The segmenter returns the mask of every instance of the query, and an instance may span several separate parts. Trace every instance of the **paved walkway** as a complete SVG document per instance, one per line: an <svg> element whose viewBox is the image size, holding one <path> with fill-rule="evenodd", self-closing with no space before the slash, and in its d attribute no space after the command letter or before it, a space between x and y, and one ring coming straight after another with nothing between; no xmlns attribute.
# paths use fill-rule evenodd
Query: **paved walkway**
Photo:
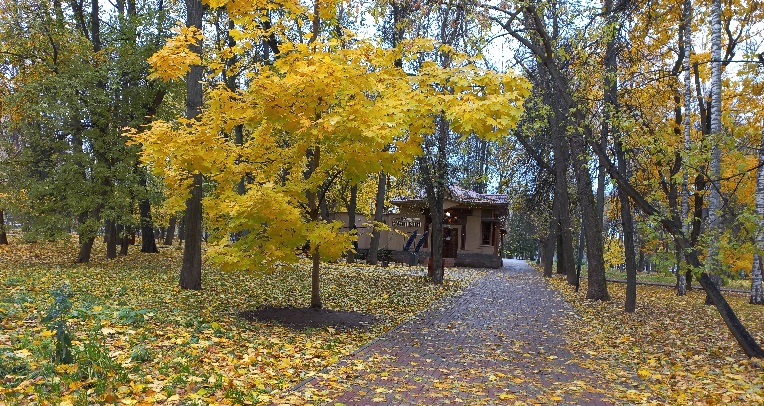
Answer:
<svg viewBox="0 0 764 406"><path fill-rule="evenodd" d="M293 400L310 395L311 403L328 404L363 405L514 404L518 402L549 404L608 404L597 391L598 384L592 374L571 361L571 355L564 347L563 333L559 327L561 318L573 317L570 308L555 291L551 289L539 274L522 261L505 259L504 269L491 272L477 281L462 294L404 323L357 352L339 362L328 371L295 389Z"/></svg>

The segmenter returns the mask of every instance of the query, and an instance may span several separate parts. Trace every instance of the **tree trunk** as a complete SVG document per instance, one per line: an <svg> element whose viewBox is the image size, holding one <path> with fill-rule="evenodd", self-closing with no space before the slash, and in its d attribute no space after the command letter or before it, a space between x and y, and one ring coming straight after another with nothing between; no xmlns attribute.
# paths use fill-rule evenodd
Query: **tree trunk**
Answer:
<svg viewBox="0 0 764 406"><path fill-rule="evenodd" d="M588 265L588 272L586 298L593 300L611 300L607 290L607 282L605 278L605 261L603 256L602 233L602 225L597 215L592 188L592 184L587 163L583 157L585 156L583 138L579 136L573 139L574 146L571 150L578 191L578 198L581 205L582 217L586 242L586 258Z"/></svg>
<svg viewBox="0 0 764 406"><path fill-rule="evenodd" d="M576 277L575 282L575 291L578 292L580 285L580 276L582 268L583 256L585 233L583 225L580 230L577 251Z"/></svg>
<svg viewBox="0 0 764 406"><path fill-rule="evenodd" d="M120 243L120 247L119 256L127 256L128 254L129 246L128 227L123 226L118 224L117 227L118 239Z"/></svg>
<svg viewBox="0 0 764 406"><path fill-rule="evenodd" d="M356 222L357 199L358 185L353 185L350 189L350 198L348 204L348 219L349 231L353 232L357 231ZM347 254L347 263L355 263L355 258L357 250L357 241L352 244L354 245L353 249L349 250Z"/></svg>
<svg viewBox="0 0 764 406"><path fill-rule="evenodd" d="M604 97L604 108L602 128L602 147L606 148L607 139L609 135L613 136L618 169L622 176L628 179L628 162L626 158L620 133L615 130L613 123L618 111L617 51L615 41L620 28L613 15L613 0L605 0L605 12L611 28L607 31L612 33L606 44L605 62ZM634 251L634 226L629 197L622 190L618 193L621 209L621 218L626 271L626 292L624 310L630 313L635 311L637 290L636 271L636 259ZM601 173L605 172L604 165L599 165Z"/></svg>
<svg viewBox="0 0 764 406"><path fill-rule="evenodd" d="M141 252L146 253L158 253L158 249L156 245L156 239L153 230L154 226L151 214L150 202L147 196L139 200L139 205L140 225L141 229L142 241ZM145 171L141 169L139 176L139 185L143 188L145 193L147 193L147 175Z"/></svg>
<svg viewBox="0 0 764 406"><path fill-rule="evenodd" d="M570 258L566 258L563 247L562 232L559 222L559 216L556 221L556 225L558 230L556 244L557 260L556 273L559 275L566 275L566 271L563 265Z"/></svg>
<svg viewBox="0 0 764 406"><path fill-rule="evenodd" d="M755 237L755 251L751 274L751 287L750 304L764 304L764 299L762 291L762 264L761 253L764 249L764 123L762 123L762 135L761 146L759 152L759 166L757 172L756 193L755 198L756 210L758 225Z"/></svg>
<svg viewBox="0 0 764 406"><path fill-rule="evenodd" d="M576 282L576 271L574 263L574 255L572 229L572 225L570 213L570 200L568 188L568 171L570 162L569 151L565 135L566 130L565 119L553 89L550 85L546 92L545 99L551 106L556 106L554 114L550 114L549 121L553 139L552 145L554 156L555 185L554 190L554 208L559 219L560 235L562 242L561 250L558 250L558 263L562 263L562 268L558 270L567 275L567 282L573 286Z"/></svg>
<svg viewBox="0 0 764 406"><path fill-rule="evenodd" d="M96 219L93 221L98 221L103 206L99 204L90 212L83 212L78 217L78 221L82 228L79 237L79 241L80 249L75 263L88 263L91 257L92 249L97 233L97 229L89 229L94 223L89 220L92 219Z"/></svg>
<svg viewBox="0 0 764 406"><path fill-rule="evenodd" d="M178 230L178 235L179 245L183 243L185 239L186 232L185 221L185 213L184 215L180 217L179 221Z"/></svg>
<svg viewBox="0 0 764 406"><path fill-rule="evenodd" d="M310 308L318 309L322 308L320 289L320 262L319 243L316 241L309 241L309 244L314 248L312 256L311 289L311 301ZM306 195L308 211L308 215L311 221L315 223L320 220L320 208L323 195L316 191L311 190L307 190ZM320 163L321 155L321 150L320 146L316 146L306 151L306 156L308 160L308 165L303 174L305 180L308 181L318 168Z"/></svg>
<svg viewBox="0 0 764 406"><path fill-rule="evenodd" d="M320 247L316 246L312 256L312 261L311 284L312 287L311 292L311 301L310 308L317 309L322 309L322 304L320 292L320 259L319 248Z"/></svg>
<svg viewBox="0 0 764 406"><path fill-rule="evenodd" d="M186 234L179 286L184 289L200 290L202 288L201 281L201 255L202 229L202 189L203 175L196 173L193 177L193 184L191 190L192 195L186 202L185 230Z"/></svg>
<svg viewBox="0 0 764 406"><path fill-rule="evenodd" d="M585 159L587 155L583 138L579 133L571 138L571 153L576 180L578 195L581 207L588 267L588 276L587 299L606 301L610 299L607 288L603 252L603 241L601 228L602 224L597 214L587 160Z"/></svg>
<svg viewBox="0 0 764 406"><path fill-rule="evenodd" d="M105 229L106 251L106 259L113 259L117 257L117 246L118 234L115 222L112 220L107 219L105 222Z"/></svg>
<svg viewBox="0 0 764 406"><path fill-rule="evenodd" d="M624 308L626 312L634 312L636 307L637 285L637 269L636 256L634 250L634 224L631 209L631 204L628 197L625 192L619 190L619 198L621 206L621 214L624 242L626 274L626 295ZM624 177L628 177L628 168L620 138L617 138L615 145L619 169Z"/></svg>
<svg viewBox="0 0 764 406"><path fill-rule="evenodd" d="M202 229L202 193L203 175L194 173L191 191L191 196L186 203L185 227L186 235L180 279L180 286L185 289L192 289L197 290L201 289L201 255ZM195 65L190 67L186 77L186 117L193 120L201 111L203 70L202 66ZM200 0L186 0L187 26L202 30L203 6ZM201 53L202 41L200 40L196 44L188 45L191 52Z"/></svg>
<svg viewBox="0 0 764 406"><path fill-rule="evenodd" d="M172 216L169 221L164 241L164 245L170 246L173 244L173 240L175 232L176 224L177 221L176 216Z"/></svg>
<svg viewBox="0 0 764 406"><path fill-rule="evenodd" d="M381 222L383 219L387 177L384 172L380 172L379 174L375 204L374 222ZM371 239L369 251L367 257L367 263L369 264L376 265L378 261L378 253L380 242L380 232L375 225Z"/></svg>
<svg viewBox="0 0 764 406"><path fill-rule="evenodd" d="M423 185L426 193L430 213L431 229L429 234L432 242L430 249L431 273L432 283L439 284L443 283L443 236L444 196L447 189L446 176L447 167L446 150L449 132L448 124L444 117L438 115L435 119L436 130L434 135L425 139L425 150L430 152L418 158Z"/></svg>
<svg viewBox="0 0 764 406"><path fill-rule="evenodd" d="M711 276L707 279L707 283L716 283L720 272L719 251L719 237L721 236L722 226L720 217L721 213L721 152L719 146L722 134L721 113L721 0L712 0L711 15L711 100L710 108L711 118L711 137L710 141L711 149L711 157L709 167L709 180L710 188L708 208L708 222L709 242L706 266L706 272ZM706 304L713 304L713 299L707 293Z"/></svg>
<svg viewBox="0 0 764 406"><path fill-rule="evenodd" d="M544 257L543 261L544 265L544 270L543 275L546 277L551 278L553 274L554 252L555 252L554 248L556 244L557 240L557 236L558 226L556 217L553 216L552 220L550 220L549 231L547 239L544 242Z"/></svg>
<svg viewBox="0 0 764 406"><path fill-rule="evenodd" d="M92 249L95 240L95 236L87 237L82 237L82 235L79 239L80 247L77 259L76 259L75 263L88 263L91 257Z"/></svg>
<svg viewBox="0 0 764 406"><path fill-rule="evenodd" d="M3 210L0 210L0 245L8 245L9 243L7 236L6 229L5 225L4 212Z"/></svg>
<svg viewBox="0 0 764 406"><path fill-rule="evenodd" d="M691 119L690 115L692 98L691 77L692 23L692 13L693 11L692 0L685 0L683 5L684 29L684 58L683 63L684 85L684 96L683 139L684 160L685 162L690 152L691 142ZM680 217L685 235L689 235L690 231L689 212L689 169L687 164L683 161L682 168L681 209L681 217ZM678 251L677 272L677 294L681 296L685 295L689 286L688 282L687 273L691 275L691 271L683 272L682 265L682 253Z"/></svg>

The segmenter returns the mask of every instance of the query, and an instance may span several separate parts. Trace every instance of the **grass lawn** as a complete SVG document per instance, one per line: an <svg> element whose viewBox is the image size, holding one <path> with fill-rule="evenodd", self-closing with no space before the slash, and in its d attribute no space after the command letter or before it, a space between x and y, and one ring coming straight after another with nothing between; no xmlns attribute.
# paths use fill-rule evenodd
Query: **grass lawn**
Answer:
<svg viewBox="0 0 764 406"><path fill-rule="evenodd" d="M0 246L0 377L0 404L91 404L95 403L150 404L166 402L192 404L262 404L433 303L440 298L455 293L479 272L463 271L440 288L426 282L424 269L416 267L377 268L364 265L326 264L322 266L322 296L326 308L372 314L380 321L370 328L345 331L332 328L293 330L274 323L250 322L239 316L240 312L266 306L308 306L310 273L308 262L249 272L226 272L205 268L203 272L203 291L185 291L177 288L182 251L166 247L158 254L141 254L135 246L127 257L105 261L102 245L98 242L92 264L73 265L77 249L75 241L26 245L13 238L10 246ZM71 331L75 362L67 365L52 363L57 334L41 321L53 303L51 291L68 284L72 308L65 317Z"/></svg>
<svg viewBox="0 0 764 406"><path fill-rule="evenodd" d="M658 272L637 272L637 280L640 282L651 282L672 284L676 284L676 276L668 272L656 271ZM723 281L723 287L742 290L750 290L750 279L728 279ZM626 275L625 271L614 269L608 269L606 272L607 279L622 280L626 280ZM586 279L587 273L585 265L582 269L581 276L582 280ZM696 278L693 281L693 287L701 288Z"/></svg>

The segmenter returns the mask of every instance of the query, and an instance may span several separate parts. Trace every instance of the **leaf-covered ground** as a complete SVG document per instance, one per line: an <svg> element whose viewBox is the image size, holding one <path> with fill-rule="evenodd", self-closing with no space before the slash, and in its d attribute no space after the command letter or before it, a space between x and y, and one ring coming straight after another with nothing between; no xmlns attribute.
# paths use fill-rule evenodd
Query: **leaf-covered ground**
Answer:
<svg viewBox="0 0 764 406"><path fill-rule="evenodd" d="M568 342L574 353L590 355L581 365L600 372L604 381L609 383L608 392L626 404L709 404L764 405L764 370L760 360L750 360L744 355L714 307L704 305L705 293L695 289L684 297L677 297L673 288L654 286L638 286L637 311L632 314L624 313L625 284L608 284L612 300L606 303L585 300L586 285L585 281L578 293L562 279L555 277L552 282L574 306L579 318L569 319ZM747 295L725 292L725 296L743 323L760 343L764 343L764 306L749 305Z"/></svg>
<svg viewBox="0 0 764 406"><path fill-rule="evenodd" d="M423 268L375 268L362 265L351 266L336 264L323 266L322 294L327 308L372 314L381 321L368 329L343 331L330 328L294 330L271 323L250 322L238 316L239 312L265 306L306 306L309 301L309 264L279 267L266 273L203 271L203 291L183 291L177 287L181 251L170 247L157 254L140 254L134 246L129 256L106 262L101 251L96 251L90 265L72 265L76 249L74 242L35 244L22 244L14 240L10 246L0 246L0 377L0 404L83 404L120 402L125 405L185 402L243 404L264 403L430 305L434 301L453 294L480 275L476 272L461 272L438 288L426 282ZM76 363L56 366L52 361L56 335L41 322L53 300L50 291L66 284L70 285L72 308L70 319Z"/></svg>

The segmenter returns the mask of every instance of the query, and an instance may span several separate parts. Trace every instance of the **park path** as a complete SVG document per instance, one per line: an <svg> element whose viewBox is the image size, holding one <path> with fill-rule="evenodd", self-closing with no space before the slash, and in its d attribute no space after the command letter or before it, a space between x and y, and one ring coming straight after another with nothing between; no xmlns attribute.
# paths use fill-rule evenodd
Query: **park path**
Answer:
<svg viewBox="0 0 764 406"><path fill-rule="evenodd" d="M307 403L357 405L430 405L447 404L482 405L507 404L574 404L595 405L610 404L597 392L598 384L595 375L576 364L565 347L561 320L573 316L570 306L547 283L540 274L520 260L504 260L504 268L487 273L459 295L410 319L312 379L299 385L292 392L292 400L309 398ZM286 398L276 403L295 403Z"/></svg>

